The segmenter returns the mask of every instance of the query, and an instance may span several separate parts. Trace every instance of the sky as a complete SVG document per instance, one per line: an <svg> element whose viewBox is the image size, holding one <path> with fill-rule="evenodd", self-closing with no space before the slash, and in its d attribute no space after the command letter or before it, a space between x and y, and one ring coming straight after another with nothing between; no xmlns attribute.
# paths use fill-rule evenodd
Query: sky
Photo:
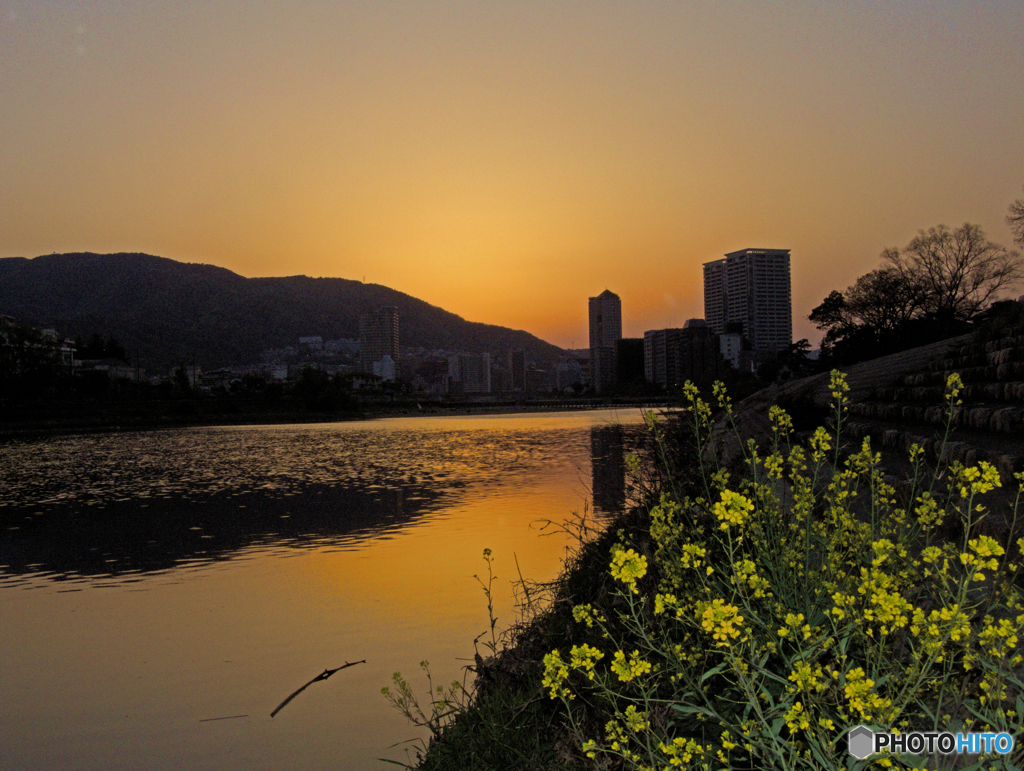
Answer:
<svg viewBox="0 0 1024 771"><path fill-rule="evenodd" d="M702 264L742 248L790 248L795 337L821 338L805 316L828 294L878 266L883 248L906 245L922 228L977 222L996 243L1013 245L1004 219L1010 202L1024 195L1024 2L863 2L604 0L432 2L413 0L0 0L0 258L68 252L144 252L183 261L219 265L247 277L305 275L363 280L392 287L475 321L523 329L564 348L587 346L587 299L608 288L621 296L626 337L703 317Z"/></svg>

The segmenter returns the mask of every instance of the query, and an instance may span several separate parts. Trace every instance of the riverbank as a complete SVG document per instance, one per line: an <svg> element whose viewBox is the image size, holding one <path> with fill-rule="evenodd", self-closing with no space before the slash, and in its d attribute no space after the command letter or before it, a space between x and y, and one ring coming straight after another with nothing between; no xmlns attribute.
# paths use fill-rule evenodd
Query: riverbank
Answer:
<svg viewBox="0 0 1024 771"><path fill-rule="evenodd" d="M670 405L664 401L640 401L633 399L603 399L433 402L411 398L405 399L353 401L327 409L317 409L298 400L280 399L275 401L229 396L170 399L63 401L8 406L0 415L0 443L82 433L104 433L208 426L269 425L341 422L397 417L480 415L494 415L614 409L661 409Z"/></svg>
<svg viewBox="0 0 1024 771"><path fill-rule="evenodd" d="M897 490L871 447L842 441L850 388L843 375L834 372L828 387L833 400L827 423L798 442L790 415L773 407L763 443L738 441L742 455L727 470L706 453L681 464L675 451L694 447L694 442L671 443L667 425L654 423L658 451L647 459L651 485L636 477L641 464L627 463L646 496L591 542L585 538L559 578L536 592L546 605L528 623L509 631L508 645L492 658L478 657L476 690L436 732L417 769L599 768L801 768L818 771L849 767L846 731L859 723L879 730L984 732L1002 737L1002 749L982 758L986 768L1017 768L1024 759L1024 745L1013 743L1024 727L1018 699L1024 688L1024 658L1017 643L1024 632L1024 539L1020 539L1018 493L1007 530L993 530L986 518L1003 514L999 474L991 463L932 465L913 447L909 477ZM712 408L695 396L691 413L701 448L710 436ZM947 429L957 414L963 382L948 376L944 396ZM950 758L921 752L906 767L947 767ZM1024 474L1011 483L1024 493ZM716 406L732 411L721 395Z"/></svg>

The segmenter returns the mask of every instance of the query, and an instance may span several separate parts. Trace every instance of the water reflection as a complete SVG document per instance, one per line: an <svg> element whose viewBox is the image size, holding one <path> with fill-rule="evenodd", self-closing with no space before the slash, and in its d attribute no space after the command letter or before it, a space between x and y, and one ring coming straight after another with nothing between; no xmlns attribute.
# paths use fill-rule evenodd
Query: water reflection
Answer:
<svg viewBox="0 0 1024 771"><path fill-rule="evenodd" d="M388 747L415 734L378 694L396 669L412 675L419 660L430 660L441 683L457 678L489 616L475 576L485 546L498 556L494 611L503 627L515 619L510 578L519 572L539 582L553 579L572 539L562 530L539 538L537 520L565 521L593 491L595 509L607 512L623 497L623 455L644 429L638 415L588 414L397 420L322 426L222 428L55 439L0 447L0 644L3 649L0 770L86 768L125 769L380 768ZM362 658L368 662L307 691L272 721L268 714L288 693L324 669ZM244 719L199 723L203 719L244 714ZM618 419L634 423L609 432Z"/></svg>
<svg viewBox="0 0 1024 771"><path fill-rule="evenodd" d="M534 475L551 473L590 450L594 511L607 515L618 511L626 501L623 450L643 426L598 424L591 428L587 449L585 429L577 423L547 422L542 431L534 421L495 419L429 419L315 426L213 428L65 438L6 446L0 459L0 585L23 575L61 580L82 577L122 577L174 568L179 565L236 558L253 546L356 548L372 538L407 529L425 517L442 516L472 488L475 496L493 495Z"/></svg>
<svg viewBox="0 0 1024 771"><path fill-rule="evenodd" d="M593 507L596 512L607 515L611 515L622 510L626 500L624 432L622 426L596 426L591 429L590 443L591 447Z"/></svg>

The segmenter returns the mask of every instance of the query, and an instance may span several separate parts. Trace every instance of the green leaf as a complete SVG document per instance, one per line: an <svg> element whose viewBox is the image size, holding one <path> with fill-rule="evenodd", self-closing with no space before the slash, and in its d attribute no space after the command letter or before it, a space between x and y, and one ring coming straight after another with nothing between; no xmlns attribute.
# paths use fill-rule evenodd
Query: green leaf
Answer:
<svg viewBox="0 0 1024 771"><path fill-rule="evenodd" d="M682 714L699 714L711 717L716 717L715 713L706 707L698 707L686 705L674 704L670 708Z"/></svg>
<svg viewBox="0 0 1024 771"><path fill-rule="evenodd" d="M828 756L823 752L821 747L817 741L811 741L809 744L809 748L814 758L822 768L831 768L835 766L834 759L830 755Z"/></svg>
<svg viewBox="0 0 1024 771"><path fill-rule="evenodd" d="M726 662L723 662L718 665L707 671L702 675L699 681L699 684L702 684L710 677L721 672L726 666Z"/></svg>
<svg viewBox="0 0 1024 771"><path fill-rule="evenodd" d="M779 683L785 687L789 685L789 680L778 675L770 671L766 670L761 673L768 678Z"/></svg>
<svg viewBox="0 0 1024 771"><path fill-rule="evenodd" d="M991 724L993 716L991 715L986 715L980 712L978 712L970 702L966 702L962 705L983 724ZM974 729L978 731L982 729Z"/></svg>

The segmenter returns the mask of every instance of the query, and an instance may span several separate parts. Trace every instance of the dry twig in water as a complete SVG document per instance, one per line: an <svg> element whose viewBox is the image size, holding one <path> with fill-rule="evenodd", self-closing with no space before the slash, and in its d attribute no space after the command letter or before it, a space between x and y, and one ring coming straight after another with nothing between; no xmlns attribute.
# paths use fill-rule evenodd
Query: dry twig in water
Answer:
<svg viewBox="0 0 1024 771"><path fill-rule="evenodd" d="M341 670L361 663L365 663L366 660L356 661L357 662L346 663L339 667L334 669L326 669L320 674L309 681L286 698L270 715L271 719L292 700L310 685L317 682L325 680L335 673Z"/></svg>

